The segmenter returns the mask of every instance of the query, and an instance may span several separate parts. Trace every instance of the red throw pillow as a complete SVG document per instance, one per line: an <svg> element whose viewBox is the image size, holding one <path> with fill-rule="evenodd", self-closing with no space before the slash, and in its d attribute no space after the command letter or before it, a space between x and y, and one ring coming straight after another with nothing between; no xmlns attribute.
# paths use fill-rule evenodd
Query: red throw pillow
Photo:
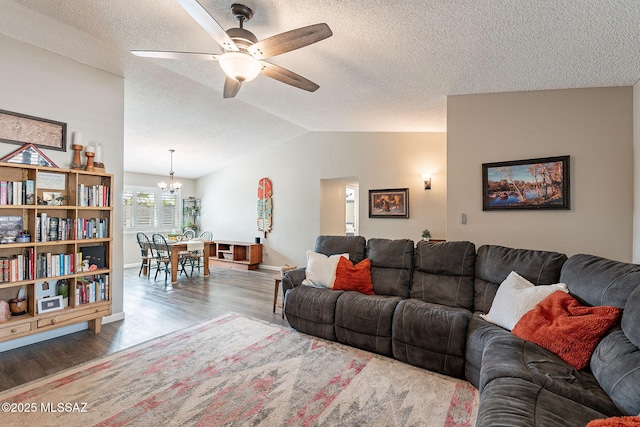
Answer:
<svg viewBox="0 0 640 427"><path fill-rule="evenodd" d="M608 306L583 306L574 298L564 292L556 291L539 303L535 308L524 315L512 330L513 334L519 337L532 342L555 353L565 361L580 370L586 367L592 354L603 335L616 323L621 312L619 308Z"/></svg>
<svg viewBox="0 0 640 427"><path fill-rule="evenodd" d="M640 427L640 416L626 416L624 417L614 417L603 419L592 420L592 421L588 423L586 427Z"/></svg>
<svg viewBox="0 0 640 427"><path fill-rule="evenodd" d="M370 269L371 263L369 259L365 259L355 265L349 260L344 257L341 257L338 262L336 272L336 279L333 286L333 290L338 290L357 291L369 295L374 295Z"/></svg>

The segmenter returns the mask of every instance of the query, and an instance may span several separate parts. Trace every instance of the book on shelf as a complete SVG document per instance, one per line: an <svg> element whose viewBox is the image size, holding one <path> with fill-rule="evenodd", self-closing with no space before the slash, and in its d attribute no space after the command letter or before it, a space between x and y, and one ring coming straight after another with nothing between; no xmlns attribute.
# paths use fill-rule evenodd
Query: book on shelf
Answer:
<svg viewBox="0 0 640 427"><path fill-rule="evenodd" d="M110 198L110 190L109 186L103 185L86 186L85 184L78 184L78 196L77 205L85 207L108 207Z"/></svg>
<svg viewBox="0 0 640 427"><path fill-rule="evenodd" d="M35 184L34 180L28 180L21 181L0 181L0 205L35 205Z"/></svg>
<svg viewBox="0 0 640 427"><path fill-rule="evenodd" d="M23 228L23 221L22 216L0 216L0 238L2 243L7 243L15 241L15 238L19 235Z"/></svg>
<svg viewBox="0 0 640 427"><path fill-rule="evenodd" d="M77 278L76 282L75 299L75 305L77 306L83 304L109 300L108 296L109 294L109 275L101 275L86 276Z"/></svg>

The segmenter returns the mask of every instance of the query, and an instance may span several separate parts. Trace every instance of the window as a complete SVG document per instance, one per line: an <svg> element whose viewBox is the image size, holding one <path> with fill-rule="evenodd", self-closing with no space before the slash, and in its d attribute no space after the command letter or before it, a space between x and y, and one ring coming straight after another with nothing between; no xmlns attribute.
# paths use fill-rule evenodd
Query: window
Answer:
<svg viewBox="0 0 640 427"><path fill-rule="evenodd" d="M179 192L172 194L163 192L159 188L149 187L141 187L125 186L123 197L123 228L125 232L136 232L141 231L146 232L181 231L179 216L178 201L180 200Z"/></svg>

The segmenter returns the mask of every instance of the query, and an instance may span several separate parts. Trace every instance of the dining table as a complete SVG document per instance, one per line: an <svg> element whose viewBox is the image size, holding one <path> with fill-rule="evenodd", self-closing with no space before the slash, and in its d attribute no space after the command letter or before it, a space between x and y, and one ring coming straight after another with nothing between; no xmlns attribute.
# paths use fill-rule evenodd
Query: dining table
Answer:
<svg viewBox="0 0 640 427"><path fill-rule="evenodd" d="M210 252L210 248L214 241L203 240L199 240L184 240L168 243L170 250L171 274L171 284L177 283L178 272L179 252L188 251L203 250L204 258L204 276L207 277L210 275L210 271L208 259Z"/></svg>

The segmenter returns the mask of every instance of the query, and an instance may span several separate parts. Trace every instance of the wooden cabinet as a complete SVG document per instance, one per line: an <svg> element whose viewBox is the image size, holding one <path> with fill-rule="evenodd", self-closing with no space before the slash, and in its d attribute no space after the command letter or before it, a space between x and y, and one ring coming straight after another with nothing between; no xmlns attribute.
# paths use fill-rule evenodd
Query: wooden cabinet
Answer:
<svg viewBox="0 0 640 427"><path fill-rule="evenodd" d="M88 321L92 330L99 334L103 317L111 314L112 308L111 270L112 262L112 195L113 175L103 173L6 163L0 163L0 234L4 243L0 245L0 299L7 301L16 298L22 287L26 292L27 314L13 316L6 322L0 324L0 342L79 322ZM38 300L51 302L50 298L58 299L58 293L64 295L61 309L46 310L46 307L39 307ZM17 229L22 229L22 237L14 238ZM12 186L11 195L7 194L8 186Z"/></svg>
<svg viewBox="0 0 640 427"><path fill-rule="evenodd" d="M262 244L222 241L217 241L212 246L216 251L210 255L210 262L214 265L225 267L249 270L253 270L257 269L262 261Z"/></svg>

